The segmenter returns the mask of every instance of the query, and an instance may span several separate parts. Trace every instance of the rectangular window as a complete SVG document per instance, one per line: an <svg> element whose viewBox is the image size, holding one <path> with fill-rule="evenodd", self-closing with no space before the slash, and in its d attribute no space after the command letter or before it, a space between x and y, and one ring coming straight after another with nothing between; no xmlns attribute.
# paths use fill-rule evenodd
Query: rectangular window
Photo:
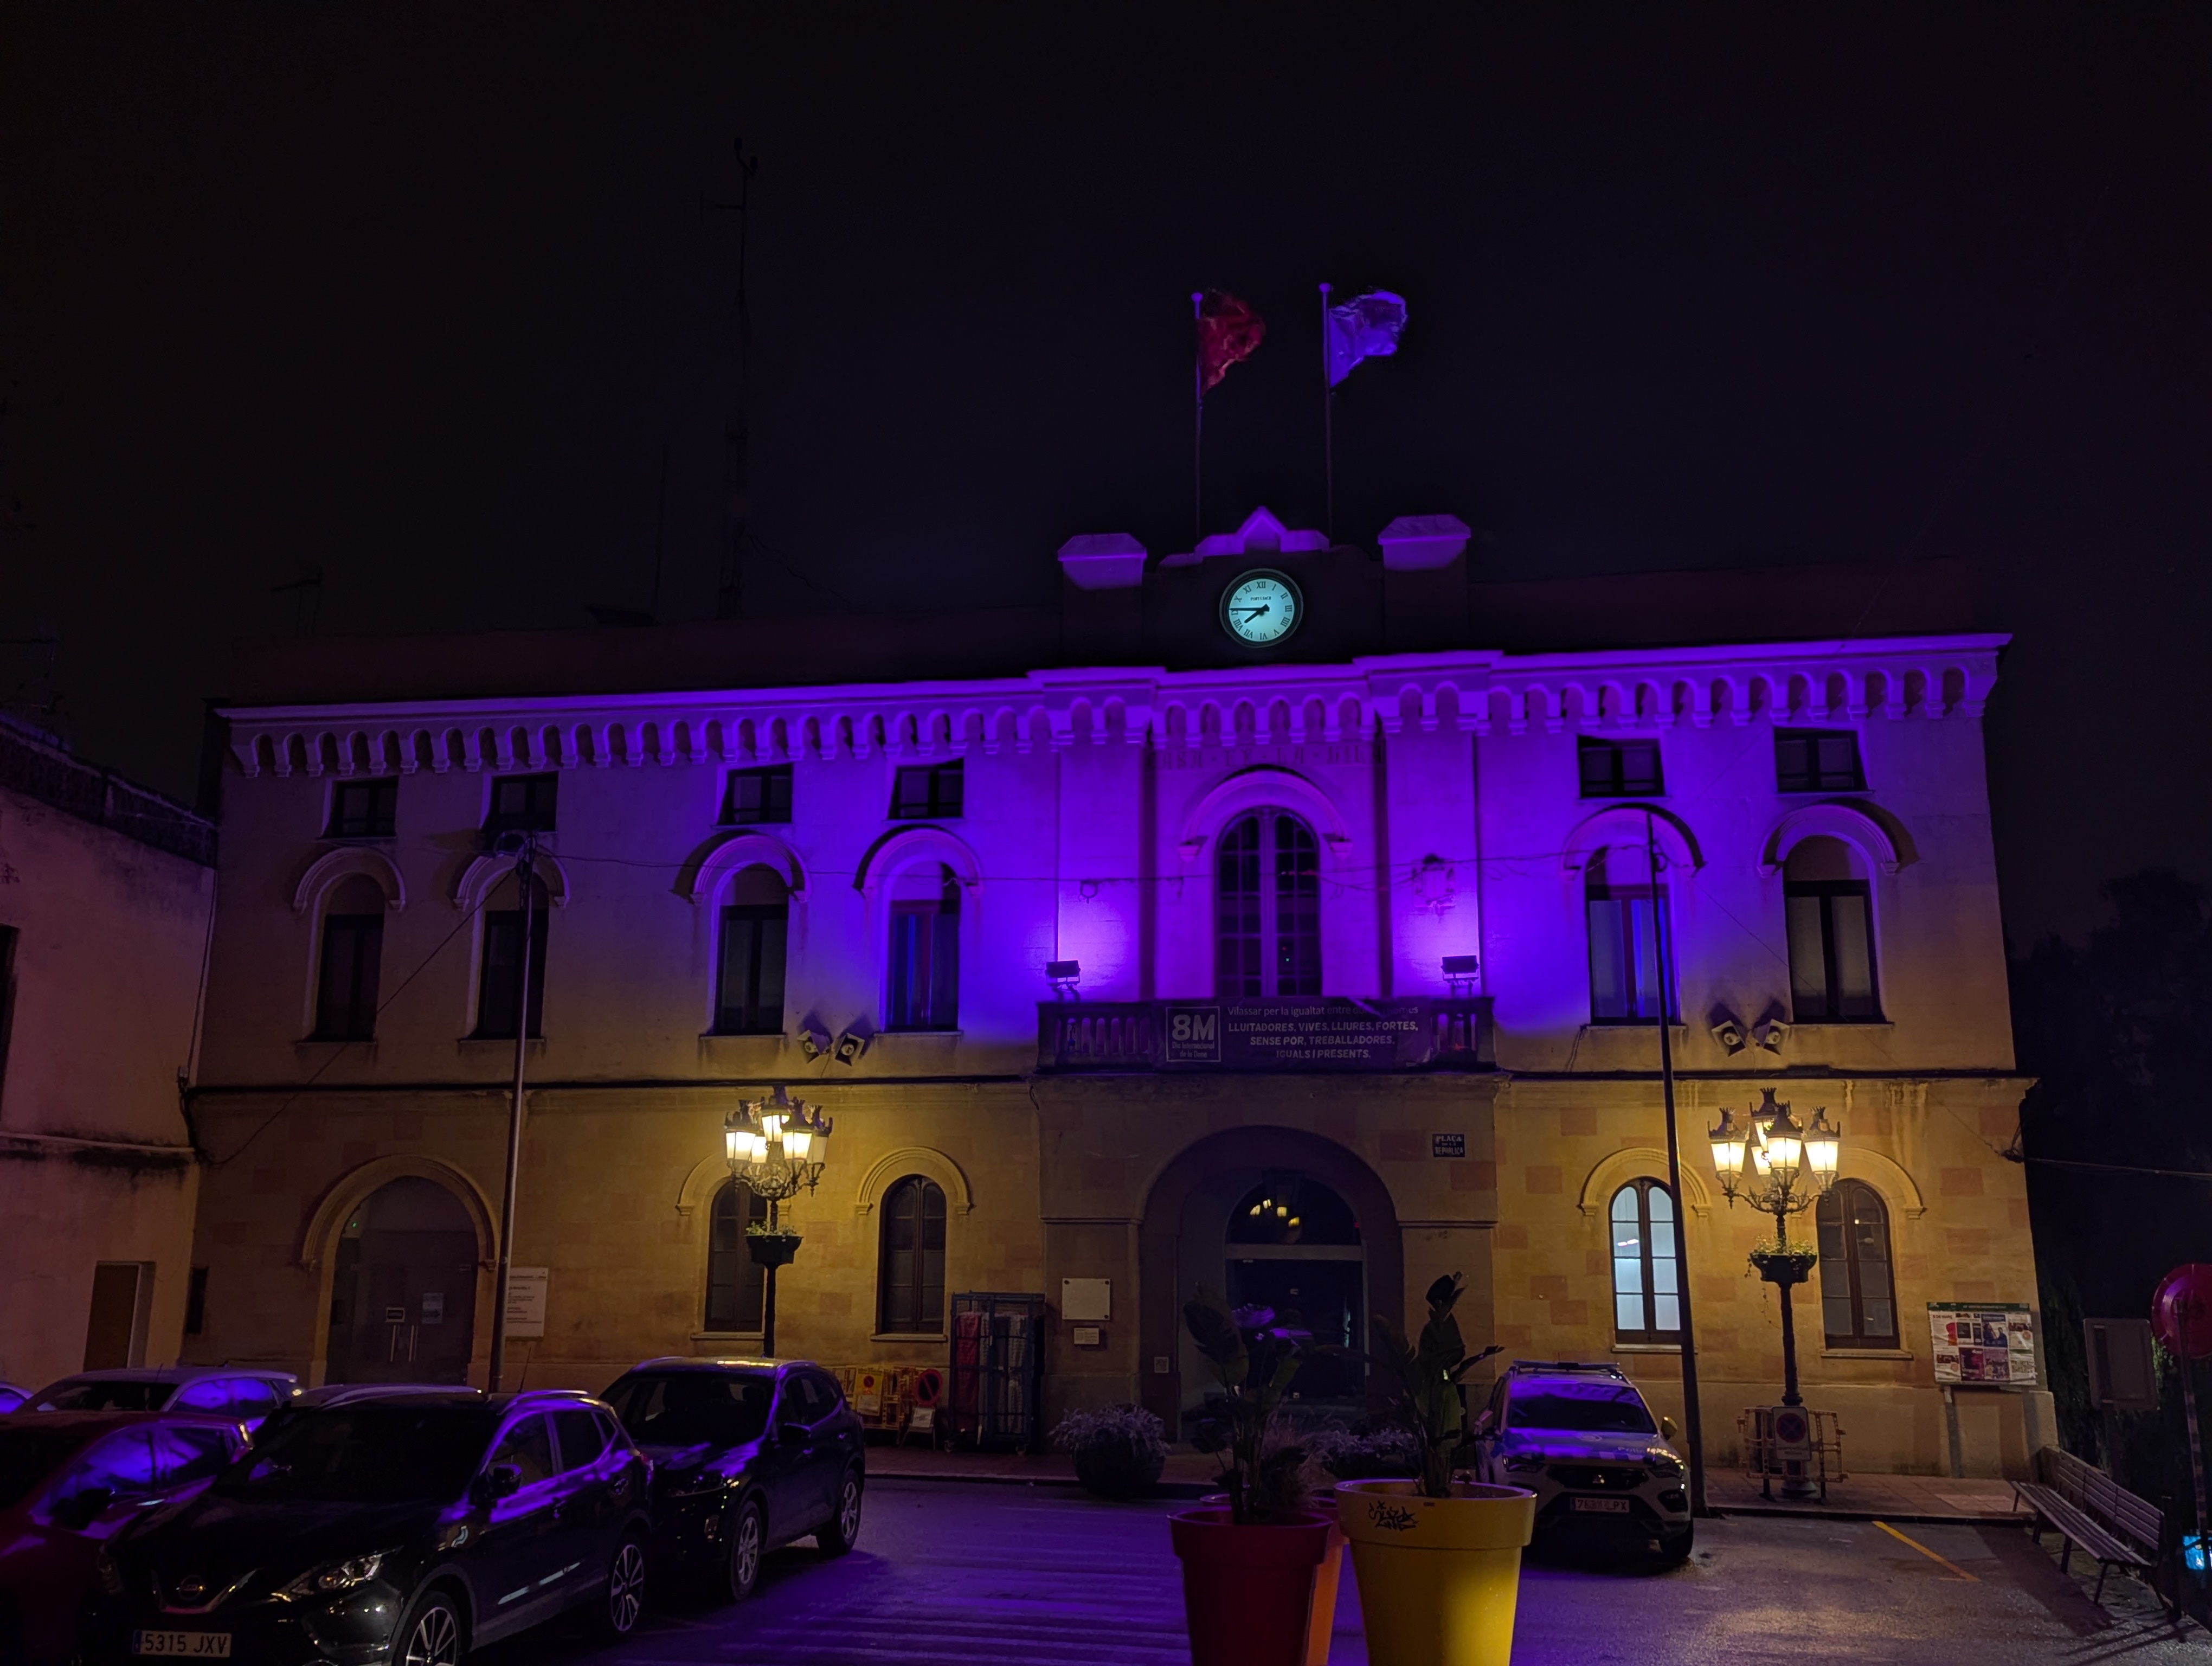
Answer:
<svg viewBox="0 0 2212 1666"><path fill-rule="evenodd" d="M940 765L900 768L896 773L891 818L930 818L958 817L963 813L963 787L962 763L957 762Z"/></svg>
<svg viewBox="0 0 2212 1666"><path fill-rule="evenodd" d="M1856 731L1781 729L1776 732L1777 790L1785 793L1860 791L1865 787Z"/></svg>
<svg viewBox="0 0 2212 1666"><path fill-rule="evenodd" d="M955 901L894 903L890 923L890 1029L906 1031L949 1030L956 1028L958 972L958 915Z"/></svg>
<svg viewBox="0 0 2212 1666"><path fill-rule="evenodd" d="M364 1041L373 1039L377 1006L383 916L380 914L332 914L325 918L314 1039L321 1041Z"/></svg>
<svg viewBox="0 0 2212 1666"><path fill-rule="evenodd" d="M334 838L382 838L394 836L398 783L395 779L341 783L334 787L327 836Z"/></svg>
<svg viewBox="0 0 2212 1666"><path fill-rule="evenodd" d="M720 817L722 825L738 825L789 823L792 818L793 774L790 764L730 772Z"/></svg>
<svg viewBox="0 0 2212 1666"><path fill-rule="evenodd" d="M196 1336L204 1334L209 1269L205 1267L195 1267L190 1270L183 1334Z"/></svg>
<svg viewBox="0 0 2212 1666"><path fill-rule="evenodd" d="M1784 889L1794 1017L1798 1023L1876 1021L1880 1020L1870 927L1870 897L1865 881L1786 882Z"/></svg>
<svg viewBox="0 0 2212 1666"><path fill-rule="evenodd" d="M543 774L497 777L492 783L490 806L483 830L488 835L510 831L550 832L555 830L557 775Z"/></svg>
<svg viewBox="0 0 2212 1666"><path fill-rule="evenodd" d="M486 911L476 1039L514 1039L516 1031L517 974L523 917L520 909ZM543 1000L549 918L543 903L533 909L528 994L528 1036L537 1039L543 1036Z"/></svg>
<svg viewBox="0 0 2212 1666"><path fill-rule="evenodd" d="M1657 894L1656 915L1654 893L1648 888L1592 890L1587 899L1592 1022L1599 1024L1651 1023L1658 1019L1661 996L1658 929L1665 928L1671 941L1672 929L1663 892Z"/></svg>
<svg viewBox="0 0 2212 1666"><path fill-rule="evenodd" d="M1658 742L1655 741L1609 742L1583 737L1577 742L1581 797L1587 798L1658 796L1662 792Z"/></svg>
<svg viewBox="0 0 2212 1666"><path fill-rule="evenodd" d="M781 1034L784 1018L784 984L787 938L787 908L781 904L728 905L722 909L718 972L716 1034Z"/></svg>

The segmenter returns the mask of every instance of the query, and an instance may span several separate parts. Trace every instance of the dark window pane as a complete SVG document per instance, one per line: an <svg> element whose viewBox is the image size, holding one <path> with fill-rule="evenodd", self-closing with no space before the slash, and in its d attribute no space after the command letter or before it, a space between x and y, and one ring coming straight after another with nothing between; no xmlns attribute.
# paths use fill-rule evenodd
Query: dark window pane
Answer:
<svg viewBox="0 0 2212 1666"><path fill-rule="evenodd" d="M963 764L957 763L901 768L896 772L891 813L892 818L955 817L962 815L963 805Z"/></svg>
<svg viewBox="0 0 2212 1666"><path fill-rule="evenodd" d="M1609 742L1583 736L1578 742L1578 769L1583 797L1648 796L1662 792L1658 743L1648 740Z"/></svg>
<svg viewBox="0 0 2212 1666"><path fill-rule="evenodd" d="M1623 744L1617 749L1620 759L1620 791L1624 794L1638 796L1657 794L1661 790L1659 749L1656 742L1640 741Z"/></svg>
<svg viewBox="0 0 2212 1666"><path fill-rule="evenodd" d="M489 1039L514 1039L516 1028L517 971L523 920L520 909L486 912L479 994L479 1018L476 1037ZM548 910L542 905L533 909L528 999L528 1034L532 1039L543 1036L543 1001L549 919Z"/></svg>
<svg viewBox="0 0 2212 1666"><path fill-rule="evenodd" d="M720 1034L781 1033L783 1027L783 1003L787 936L787 912L783 905L751 904L726 906L723 910L718 974L718 1006L715 1029Z"/></svg>
<svg viewBox="0 0 2212 1666"><path fill-rule="evenodd" d="M548 1479L555 1473L552 1450L545 1420L542 1414L526 1416L503 1434L487 1462L490 1465L512 1464L520 1469L525 1487Z"/></svg>
<svg viewBox="0 0 2212 1666"><path fill-rule="evenodd" d="M1889 1347L1897 1345L1897 1331L1886 1208L1873 1189L1858 1181L1841 1180L1819 1201L1815 1212L1822 1292L1822 1311L1827 1346L1833 1347Z"/></svg>
<svg viewBox="0 0 2212 1666"><path fill-rule="evenodd" d="M490 811L485 823L485 831L554 831L558 777L553 774L499 777L492 784Z"/></svg>
<svg viewBox="0 0 2212 1666"><path fill-rule="evenodd" d="M382 923L380 914L326 915L318 993L316 1038L323 1040L366 1040L373 1038L377 1003Z"/></svg>
<svg viewBox="0 0 2212 1666"><path fill-rule="evenodd" d="M1871 939L1869 897L1863 881L1798 881L1784 886L1794 1013L1799 1022L1864 1021L1880 1018Z"/></svg>
<svg viewBox="0 0 2212 1666"><path fill-rule="evenodd" d="M587 1408L580 1407L573 1409L560 1409L551 1413L561 1469L565 1472L581 1468L595 1462L605 1450L608 1438L599 1419Z"/></svg>
<svg viewBox="0 0 2212 1666"><path fill-rule="evenodd" d="M909 1176L895 1184L884 1201L879 1270L879 1325L883 1330L934 1333L943 1330L945 1202L941 1188L921 1177Z"/></svg>
<svg viewBox="0 0 2212 1666"><path fill-rule="evenodd" d="M895 903L891 921L890 982L890 1027L897 1031L956 1028L958 977L958 917L956 902L949 898L939 903L919 902Z"/></svg>
<svg viewBox="0 0 2212 1666"><path fill-rule="evenodd" d="M1867 897L1863 894L1838 891L1827 897L1830 914L1831 941L1835 972L1833 995L1837 1015L1849 1018L1872 1018L1876 1012Z"/></svg>
<svg viewBox="0 0 2212 1666"><path fill-rule="evenodd" d="M1784 792L1863 791L1864 784L1859 757L1857 734L1852 731L1778 730L1776 737L1777 789Z"/></svg>
<svg viewBox="0 0 2212 1666"><path fill-rule="evenodd" d="M333 790L330 837L390 837L395 830L398 782L392 781L339 783Z"/></svg>
<svg viewBox="0 0 2212 1666"><path fill-rule="evenodd" d="M710 1224L708 1294L703 1329L709 1331L757 1332L762 1329L765 1269L750 1257L745 1235L746 1225L766 1225L767 1202L732 1180L716 1193Z"/></svg>
<svg viewBox="0 0 2212 1666"><path fill-rule="evenodd" d="M788 764L764 769L734 771L730 775L720 820L726 824L751 824L787 823L793 818L793 769Z"/></svg>
<svg viewBox="0 0 2212 1666"><path fill-rule="evenodd" d="M1794 1017L1800 1022L1816 1021L1829 1015L1825 924L1820 898L1816 895L1790 895L1784 897Z"/></svg>

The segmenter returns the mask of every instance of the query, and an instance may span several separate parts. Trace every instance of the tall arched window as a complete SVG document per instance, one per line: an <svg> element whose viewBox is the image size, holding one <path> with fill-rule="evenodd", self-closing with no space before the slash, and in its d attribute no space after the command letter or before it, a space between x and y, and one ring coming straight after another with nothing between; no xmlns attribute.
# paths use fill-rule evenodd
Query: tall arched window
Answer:
<svg viewBox="0 0 2212 1666"><path fill-rule="evenodd" d="M1242 817L1224 830L1218 843L1216 877L1217 940L1217 994L1222 996L1317 995L1322 993L1318 842L1304 823L1284 811L1265 810Z"/></svg>
<svg viewBox="0 0 2212 1666"><path fill-rule="evenodd" d="M783 1031L785 976L788 927L788 890L779 876L763 866L745 867L733 881L720 915L717 963L715 1034L778 1034Z"/></svg>
<svg viewBox="0 0 2212 1666"><path fill-rule="evenodd" d="M751 1259L744 1236L748 1224L766 1224L766 1201L732 1180L725 1183L714 1195L710 1218L707 1291L702 1329L710 1332L754 1333L762 1329L765 1268Z"/></svg>
<svg viewBox="0 0 2212 1666"><path fill-rule="evenodd" d="M952 871L941 864L929 864L899 876L894 885L890 921L890 964L887 970L889 1028L895 1031L957 1029L957 1024L960 884Z"/></svg>
<svg viewBox="0 0 2212 1666"><path fill-rule="evenodd" d="M1799 1023L1872 1022L1881 1020L1872 933L1870 887L1862 864L1850 847L1836 838L1819 836L1802 840L1790 850L1784 865L1784 894L1794 1018Z"/></svg>
<svg viewBox="0 0 2212 1666"><path fill-rule="evenodd" d="M1861 1181L1838 1180L1818 1204L1815 1211L1826 1345L1834 1348L1897 1347L1898 1334L1887 1209L1877 1192Z"/></svg>
<svg viewBox="0 0 2212 1666"><path fill-rule="evenodd" d="M1587 866L1586 900L1592 1023L1598 1024L1653 1023L1659 1018L1662 998L1662 967L1658 941L1663 930L1671 960L1674 934L1665 887L1653 885L1645 850L1636 847L1617 846L1606 848ZM1670 965L1667 982L1674 983Z"/></svg>
<svg viewBox="0 0 2212 1666"><path fill-rule="evenodd" d="M323 921L313 1038L321 1041L364 1041L373 1039L378 1001L382 930L387 900L381 886L366 875L356 874L342 881L330 895Z"/></svg>
<svg viewBox="0 0 2212 1666"><path fill-rule="evenodd" d="M1664 1184L1655 1179L1635 1179L1613 1195L1610 1207L1616 1339L1623 1343L1679 1344L1680 1341L1680 1289L1675 1255L1674 1202Z"/></svg>
<svg viewBox="0 0 2212 1666"><path fill-rule="evenodd" d="M945 1329L945 1196L938 1184L921 1176L907 1176L890 1187L882 1203L878 1287L878 1328L881 1332L935 1335Z"/></svg>
<svg viewBox="0 0 2212 1666"><path fill-rule="evenodd" d="M514 1039L516 1030L517 986L524 927L517 881L512 875L501 880L483 909L477 1039ZM543 879L533 877L528 986L528 1037L542 1037L544 980L550 921L547 891Z"/></svg>

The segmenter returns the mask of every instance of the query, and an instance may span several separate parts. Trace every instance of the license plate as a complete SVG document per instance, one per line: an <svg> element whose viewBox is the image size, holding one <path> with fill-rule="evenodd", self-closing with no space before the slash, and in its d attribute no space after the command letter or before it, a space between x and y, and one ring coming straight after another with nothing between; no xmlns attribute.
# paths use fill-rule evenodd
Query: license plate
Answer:
<svg viewBox="0 0 2212 1666"><path fill-rule="evenodd" d="M1571 1501L1573 1511L1613 1514L1628 1514L1631 1510L1630 1500L1621 1498L1576 1497Z"/></svg>
<svg viewBox="0 0 2212 1666"><path fill-rule="evenodd" d="M133 1656L172 1658L205 1659L230 1658L232 1652L232 1633L222 1633L155 1630L140 1630L133 1633Z"/></svg>

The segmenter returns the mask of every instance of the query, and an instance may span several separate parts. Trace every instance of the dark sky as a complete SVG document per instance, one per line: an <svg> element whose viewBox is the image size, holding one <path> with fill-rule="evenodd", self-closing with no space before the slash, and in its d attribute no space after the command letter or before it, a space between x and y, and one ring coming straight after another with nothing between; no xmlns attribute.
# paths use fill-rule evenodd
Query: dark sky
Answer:
<svg viewBox="0 0 2212 1666"><path fill-rule="evenodd" d="M2103 879L2152 862L2208 876L2201 743L2212 355L2207 279L2212 10L2199 5L1619 6L1093 9L945 3L914 7L6 7L0 29L0 638L58 631L58 723L88 755L188 795L204 696L222 693L229 641L299 626L306 595L275 590L320 569L319 632L583 623L586 602L648 606L659 536L665 618L710 615L718 577L736 241L733 135L759 155L751 244L753 525L747 604L834 625L838 611L1049 600L1067 535L1128 530L1158 550L1188 547L1188 291L1226 286L1267 316L1271 337L1209 404L1209 500L1224 522L1263 500L1296 526L1320 519L1316 282L1397 289L1412 313L1401 356L1362 368L1339 401L1340 532L1364 540L1395 514L1453 511L1479 529L1478 572L1514 578L1677 567L1742 567L1741 633L1791 562L1963 555L1977 567L1989 625L2017 633L1990 721L2000 858L2013 933L2084 928ZM43 698L43 649L0 648L0 696Z"/></svg>

